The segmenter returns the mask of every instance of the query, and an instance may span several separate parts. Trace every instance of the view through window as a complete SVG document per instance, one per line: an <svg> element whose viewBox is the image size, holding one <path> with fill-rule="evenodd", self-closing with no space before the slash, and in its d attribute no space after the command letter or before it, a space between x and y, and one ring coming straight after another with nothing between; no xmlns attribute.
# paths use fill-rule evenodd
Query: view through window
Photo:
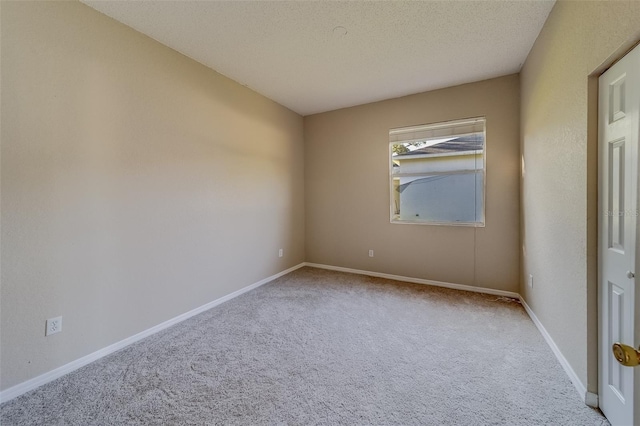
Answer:
<svg viewBox="0 0 640 426"><path fill-rule="evenodd" d="M484 226L484 197L485 175L485 118L474 118L433 124L393 129L389 132L390 148L390 156L391 223L403 223Z"/></svg>

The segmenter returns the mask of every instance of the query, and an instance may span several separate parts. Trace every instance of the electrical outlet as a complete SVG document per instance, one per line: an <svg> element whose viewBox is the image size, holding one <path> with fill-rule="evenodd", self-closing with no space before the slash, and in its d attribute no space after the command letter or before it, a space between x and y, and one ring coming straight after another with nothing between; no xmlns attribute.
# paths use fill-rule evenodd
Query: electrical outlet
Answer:
<svg viewBox="0 0 640 426"><path fill-rule="evenodd" d="M279 249L278 255L279 257L283 257L283 249L281 249L283 248Z"/></svg>
<svg viewBox="0 0 640 426"><path fill-rule="evenodd" d="M374 257L374 250L369 250L369 257Z"/></svg>
<svg viewBox="0 0 640 426"><path fill-rule="evenodd" d="M54 318L48 319L46 321L46 325L45 336L48 336L62 331L62 316Z"/></svg>
<svg viewBox="0 0 640 426"><path fill-rule="evenodd" d="M528 284L529 288L533 288L533 275L531 274L529 274Z"/></svg>

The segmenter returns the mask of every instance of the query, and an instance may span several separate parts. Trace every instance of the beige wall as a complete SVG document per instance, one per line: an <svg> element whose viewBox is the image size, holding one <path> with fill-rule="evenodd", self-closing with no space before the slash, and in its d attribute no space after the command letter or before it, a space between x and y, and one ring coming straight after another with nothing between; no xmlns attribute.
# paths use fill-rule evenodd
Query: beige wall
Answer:
<svg viewBox="0 0 640 426"><path fill-rule="evenodd" d="M312 262L511 291L520 291L588 389L597 392L596 208L595 89L593 76L640 38L640 2L557 2L520 75L501 78L305 117L296 114L79 3L1 2L1 168L0 389L4 389L57 367L306 260ZM485 229L389 224L388 129L482 115L487 117L487 205ZM64 332L44 338L44 319L63 315ZM521 152L525 169L520 195L518 184ZM524 285L529 272L535 275L533 290ZM521 266L519 273L519 236L523 236ZM286 257L276 258L281 246Z"/></svg>
<svg viewBox="0 0 640 426"><path fill-rule="evenodd" d="M1 125L2 268L1 305L1 389L15 385L304 261L303 124L302 117L81 4L73 2L2 2L1 27L2 76ZM44 338L45 318L63 315L63 333ZM285 258L277 258L278 248L284 248Z"/></svg>
<svg viewBox="0 0 640 426"><path fill-rule="evenodd" d="M306 255L309 262L510 291L518 291L519 267L519 79L516 75L499 78L305 117L305 171ZM389 224L388 131L392 128L465 118L485 115L487 119L487 155L486 228L396 224ZM375 258L368 258L368 249L375 250Z"/></svg>
<svg viewBox="0 0 640 426"><path fill-rule="evenodd" d="M596 71L600 71L634 41L639 40L640 1L579 2L559 1L552 11L521 72L521 148L525 170L522 182L522 233L523 247L521 292L588 390L597 393L597 300L596 296L597 232L597 168L596 157L597 83L588 77ZM530 290L525 283L529 273L534 274L534 286Z"/></svg>

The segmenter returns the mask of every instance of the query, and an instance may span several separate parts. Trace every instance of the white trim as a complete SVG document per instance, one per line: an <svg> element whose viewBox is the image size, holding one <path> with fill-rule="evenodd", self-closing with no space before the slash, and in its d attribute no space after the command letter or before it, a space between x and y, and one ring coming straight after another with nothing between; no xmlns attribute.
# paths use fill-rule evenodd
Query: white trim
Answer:
<svg viewBox="0 0 640 426"><path fill-rule="evenodd" d="M525 301L520 294L514 292L443 282L382 273L354 269L314 263L305 262L304 266L343 272L396 280L406 282L429 285L467 291L496 295L518 299L556 357L574 386L583 402L587 405L596 408L598 407L598 395L588 391L559 349L551 337L537 317Z"/></svg>
<svg viewBox="0 0 640 426"><path fill-rule="evenodd" d="M36 388L54 380L125 347L196 315L241 295L258 287L305 266L316 268L370 276L420 284L495 295L512 298L519 299L524 308L555 355L585 404L594 407L598 407L598 395L587 391L549 334L525 301L518 293L501 290L457 284L355 269L307 262L304 262L236 291L164 322L62 366L0 392L0 403L6 402Z"/></svg>
<svg viewBox="0 0 640 426"><path fill-rule="evenodd" d="M54 380L99 359L156 333L230 300L306 265L302 263L295 266L271 276L199 307L168 320L157 325L71 362L34 378L26 381L0 392L0 403L6 402L36 388Z"/></svg>
<svg viewBox="0 0 640 426"><path fill-rule="evenodd" d="M406 282L428 285L466 291L489 294L517 299L521 299L518 293L508 291L450 283L430 280L397 275L360 270L321 264L311 263L306 262L305 266L317 268L369 276L389 279Z"/></svg>
<svg viewBox="0 0 640 426"><path fill-rule="evenodd" d="M587 405L594 407L597 407L598 401L598 396L590 392L587 392L586 388L559 349L550 335L532 310L528 305L522 296L520 296L520 301L533 322L536 326L560 363L566 373L573 384L583 402Z"/></svg>
<svg viewBox="0 0 640 426"><path fill-rule="evenodd" d="M589 406L594 408L598 408L599 406L599 401L598 394L587 391L585 397L585 404Z"/></svg>

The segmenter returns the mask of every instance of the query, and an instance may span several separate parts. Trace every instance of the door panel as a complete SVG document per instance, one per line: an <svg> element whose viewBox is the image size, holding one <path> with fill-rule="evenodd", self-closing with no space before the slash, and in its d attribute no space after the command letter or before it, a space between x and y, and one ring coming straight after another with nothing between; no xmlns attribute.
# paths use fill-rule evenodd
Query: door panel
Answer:
<svg viewBox="0 0 640 426"><path fill-rule="evenodd" d="M608 293L609 305L609 312L611 316L609 320L609 332L610 340L614 342L619 342L623 340L623 333L622 326L624 322L625 293L622 287L609 282L609 289ZM616 396L625 404L626 401L625 395L628 395L628 384L624 379L624 373L623 366L617 362L609 362L608 384Z"/></svg>
<svg viewBox="0 0 640 426"><path fill-rule="evenodd" d="M624 176L625 166L625 140L621 139L609 143L609 168L608 191L609 195L608 206L615 209L620 212L625 212ZM617 250L620 254L624 254L624 217L618 214L609 214L608 219L609 249Z"/></svg>

